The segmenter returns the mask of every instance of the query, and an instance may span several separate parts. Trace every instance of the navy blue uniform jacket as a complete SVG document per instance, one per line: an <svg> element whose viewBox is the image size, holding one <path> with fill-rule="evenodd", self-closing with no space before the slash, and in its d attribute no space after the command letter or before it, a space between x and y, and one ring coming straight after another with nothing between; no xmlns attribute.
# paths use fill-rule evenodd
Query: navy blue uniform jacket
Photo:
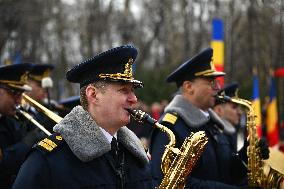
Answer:
<svg viewBox="0 0 284 189"><path fill-rule="evenodd" d="M240 172L240 167L238 167L241 162L234 156L232 147L226 135L224 135L216 125L221 123L218 117L212 118L214 115L209 116L213 119L209 119L197 109L184 100L180 95L177 95L166 109L166 113L161 117L161 124L166 126L174 132L176 139L176 147L180 148L185 138L189 136L191 132L204 131L209 140L200 158L190 174L186 184L186 188L197 189L234 189L238 188L237 185L240 185L246 175L245 172ZM161 158L164 152L165 147L169 142L167 135L158 129L155 129L152 135L151 140L150 151L152 158L151 163L152 173L156 183L156 187L160 183L163 177L160 167L161 162ZM188 125L189 122L193 125Z"/></svg>
<svg viewBox="0 0 284 189"><path fill-rule="evenodd" d="M0 175L0 188L2 189L11 188L14 180L19 169L21 164L24 162L25 156L28 152L30 150L28 146L21 141L23 135L25 131L25 126L19 123L13 118L2 116L0 119Z"/></svg>
<svg viewBox="0 0 284 189"><path fill-rule="evenodd" d="M90 116L81 106L77 106L58 124L54 127L54 131L58 132L43 140L36 146L21 168L14 185L13 189L27 188L32 189L89 189L93 188L100 189L110 189L119 188L117 184L121 181L118 173L113 165L115 162L111 155L110 145L103 133ZM117 138L120 148L123 152L124 156L123 174L124 182L123 189L147 189L152 188L152 184L151 173L147 156L139 140L136 135L124 126L117 133Z"/></svg>

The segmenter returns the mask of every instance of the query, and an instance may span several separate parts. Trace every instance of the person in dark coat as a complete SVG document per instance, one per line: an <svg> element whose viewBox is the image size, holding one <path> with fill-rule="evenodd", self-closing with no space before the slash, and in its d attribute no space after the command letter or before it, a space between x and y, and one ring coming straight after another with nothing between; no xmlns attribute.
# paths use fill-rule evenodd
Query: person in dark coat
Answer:
<svg viewBox="0 0 284 189"><path fill-rule="evenodd" d="M238 104L232 102L216 101L215 105L213 109L220 117L224 123L224 132L228 137L230 142L231 142L233 149L237 152L244 143L245 139L244 134L244 132L238 134L238 132L241 128L240 127L240 120L242 112ZM238 84L236 83L232 83L228 85L227 85L219 91L218 92L219 95L225 95L232 98L238 98ZM239 137L239 146L238 143L238 135Z"/></svg>
<svg viewBox="0 0 284 189"><path fill-rule="evenodd" d="M33 129L28 126L25 120L20 118L16 119L16 106L20 104L23 92L32 89L27 85L27 74L30 69L31 65L29 64L18 64L14 65L0 66L0 189L8 189L12 187L12 184L21 165L24 161L26 155L34 144L40 140L43 136L38 129Z"/></svg>
<svg viewBox="0 0 284 189"><path fill-rule="evenodd" d="M247 186L247 183L243 183L247 173L238 167L243 165L234 154L227 137L223 133L223 122L215 112L211 109L215 103L215 97L220 87L216 78L225 75L225 73L216 71L212 62L213 49L207 48L181 65L167 77L167 82L175 82L179 89L179 91L165 109L164 113L159 122L173 131L176 138L176 147L180 149L185 138L189 136L191 132L205 131L208 141L200 157L186 181L186 188L195 189L226 189L249 188L255 188ZM155 181L155 186L159 185L163 179L163 175L161 171L161 159L165 149L165 145L169 144L169 139L165 133L156 128L152 133L150 147L152 176ZM238 172L238 179L232 176L233 172Z"/></svg>
<svg viewBox="0 0 284 189"><path fill-rule="evenodd" d="M53 82L50 76L51 72L54 68L55 67L51 64L33 64L33 65L28 75L28 83L32 88L32 90L26 94L38 102L42 104L44 104L48 105L49 98L49 89L53 87Z"/></svg>
<svg viewBox="0 0 284 189"><path fill-rule="evenodd" d="M51 71L54 69L54 65L50 64L32 64L32 67L28 75L28 85L31 86L32 90L26 93L26 94L38 103L42 105L55 113L58 113L59 106L57 102L56 101L51 99L50 95L50 91L53 86L53 81L50 76L51 75ZM56 122L51 119L44 114L43 112L39 111L36 107L29 105L25 106L25 107L28 112L43 126L50 132L52 132L52 129L56 123Z"/></svg>
<svg viewBox="0 0 284 189"><path fill-rule="evenodd" d="M134 133L124 126L130 122L130 115L127 110L135 105L137 99L134 93L135 88L141 88L143 83L133 78L132 67L137 55L137 49L130 45L125 45L108 50L97 55L77 65L66 73L66 78L71 82L80 83L80 94L81 106L77 106L68 114L53 128L54 134L38 143L21 168L13 187L15 189L25 188L34 189L38 188L45 189L74 189L81 188L87 189L91 188L102 189L147 189L152 188L152 181L149 161L141 143Z"/></svg>

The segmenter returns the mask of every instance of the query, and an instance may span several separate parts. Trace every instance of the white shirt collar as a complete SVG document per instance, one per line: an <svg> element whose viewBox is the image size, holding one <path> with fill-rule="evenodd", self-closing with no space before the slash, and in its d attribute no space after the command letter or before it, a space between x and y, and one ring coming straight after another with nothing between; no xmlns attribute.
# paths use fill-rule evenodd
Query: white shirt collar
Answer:
<svg viewBox="0 0 284 189"><path fill-rule="evenodd" d="M204 116L205 115L208 119L210 116L208 111L204 111L200 109L200 110Z"/></svg>
<svg viewBox="0 0 284 189"><path fill-rule="evenodd" d="M111 142L113 137L115 137L117 140L117 132L113 135L115 136L113 136L101 127L99 127L103 133L105 137L106 137L110 144Z"/></svg>

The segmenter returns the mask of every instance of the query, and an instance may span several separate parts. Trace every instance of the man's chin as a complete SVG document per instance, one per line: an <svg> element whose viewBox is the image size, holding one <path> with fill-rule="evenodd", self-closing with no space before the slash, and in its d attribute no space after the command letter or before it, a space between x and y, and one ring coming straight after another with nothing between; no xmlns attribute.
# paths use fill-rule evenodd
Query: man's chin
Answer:
<svg viewBox="0 0 284 189"><path fill-rule="evenodd" d="M124 120L123 121L124 124L122 125L126 125L130 123L130 115L129 118Z"/></svg>

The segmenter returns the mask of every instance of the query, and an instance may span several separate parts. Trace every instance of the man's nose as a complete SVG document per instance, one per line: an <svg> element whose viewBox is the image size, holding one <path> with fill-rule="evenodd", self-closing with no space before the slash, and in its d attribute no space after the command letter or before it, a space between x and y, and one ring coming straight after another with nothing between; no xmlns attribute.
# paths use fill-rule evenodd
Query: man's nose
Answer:
<svg viewBox="0 0 284 189"><path fill-rule="evenodd" d="M130 102L135 103L137 102L137 98L135 94L132 92L131 92L128 99Z"/></svg>

